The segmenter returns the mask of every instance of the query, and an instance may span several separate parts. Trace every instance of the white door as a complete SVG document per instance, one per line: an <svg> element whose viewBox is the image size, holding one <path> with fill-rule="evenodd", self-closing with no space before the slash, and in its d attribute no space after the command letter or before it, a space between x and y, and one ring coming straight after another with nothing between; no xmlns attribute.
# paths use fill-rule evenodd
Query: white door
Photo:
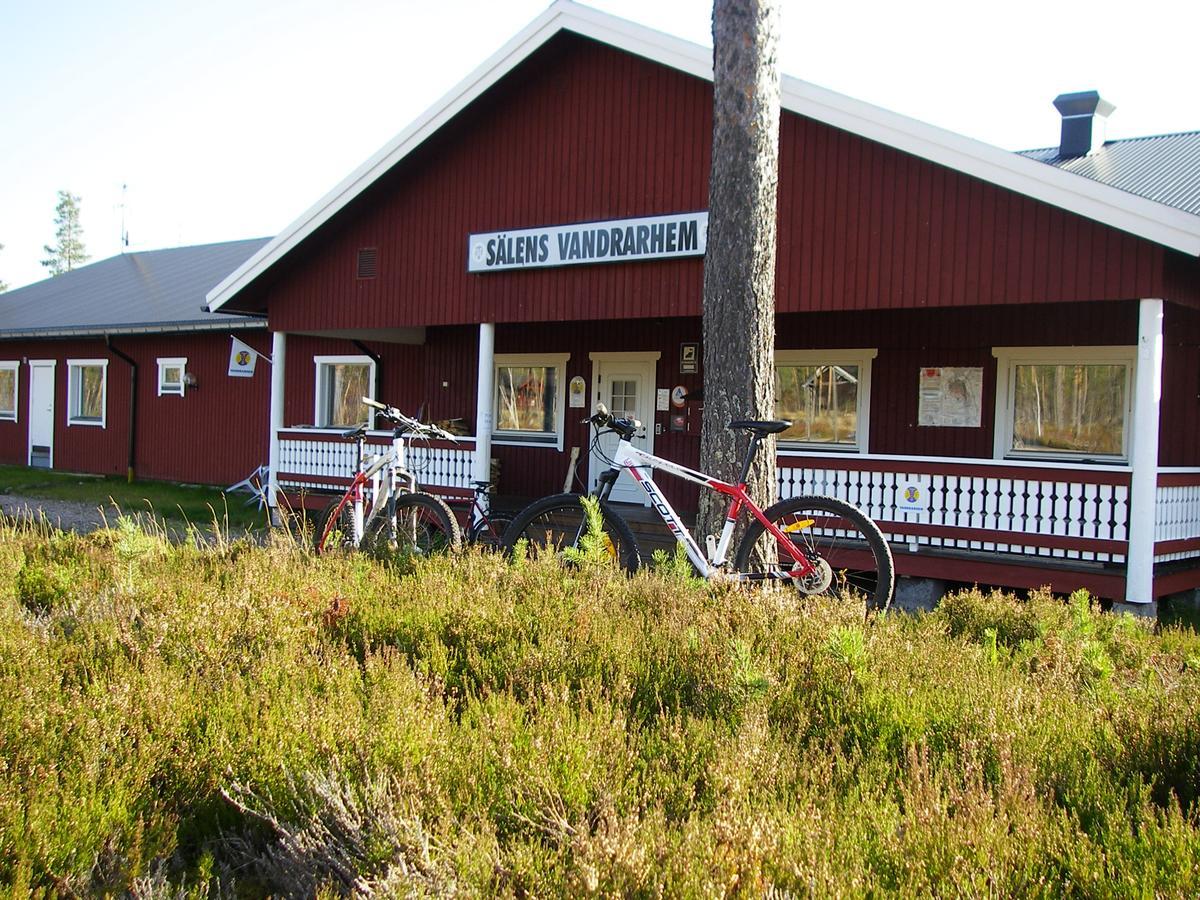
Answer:
<svg viewBox="0 0 1200 900"><path fill-rule="evenodd" d="M593 404L603 402L614 416L638 418L643 424L643 431L632 440L635 446L653 452L655 385L656 365L658 354L598 353L593 355ZM594 489L598 476L609 467L609 460L615 451L618 439L613 433L602 436L598 445L592 452L590 463L590 488ZM619 477L610 496L613 501L649 505L649 498L626 470Z"/></svg>
<svg viewBox="0 0 1200 900"><path fill-rule="evenodd" d="M31 360L29 364L30 368L29 420L29 450L28 465L51 468L53 464L55 381L55 362Z"/></svg>

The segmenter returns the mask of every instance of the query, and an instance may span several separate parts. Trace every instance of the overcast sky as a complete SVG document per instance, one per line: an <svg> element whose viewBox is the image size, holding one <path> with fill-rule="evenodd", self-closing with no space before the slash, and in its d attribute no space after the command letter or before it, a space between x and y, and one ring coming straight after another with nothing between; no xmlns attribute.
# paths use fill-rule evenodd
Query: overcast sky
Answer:
<svg viewBox="0 0 1200 900"><path fill-rule="evenodd" d="M545 9L545 0L339 0L207 0L202 4L139 0L66 0L53 4L0 0L0 245L0 279L15 287L45 278L43 245L53 243L56 192L63 188L81 196L85 241L94 261L119 253L122 215L134 250L274 235L293 220ZM1194 40L1200 31L1200 2L1057 4L1022 0L994 3L859 0L840 4L783 1L782 69L785 73L1007 149L1057 145L1059 119L1050 102L1060 92L1095 89L1118 106L1107 131L1110 138L1200 129ZM587 0L597 8L695 42L711 46L710 4L699 0Z"/></svg>

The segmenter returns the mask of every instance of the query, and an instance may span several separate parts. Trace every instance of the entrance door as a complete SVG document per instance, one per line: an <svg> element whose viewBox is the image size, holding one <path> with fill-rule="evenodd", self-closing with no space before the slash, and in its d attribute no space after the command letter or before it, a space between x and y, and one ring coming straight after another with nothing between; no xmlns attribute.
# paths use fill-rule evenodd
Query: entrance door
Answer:
<svg viewBox="0 0 1200 900"><path fill-rule="evenodd" d="M635 417L643 423L644 432L633 439L634 446L653 452L655 394L657 353L596 353L591 355L593 362L593 403L604 403L612 414L619 417ZM598 447L591 452L589 486L594 489L598 476L610 466L608 461L615 451L618 440L615 434L606 434L600 440ZM614 501L649 505L649 498L627 471L621 474L609 498Z"/></svg>
<svg viewBox="0 0 1200 900"><path fill-rule="evenodd" d="M55 382L55 360L30 360L29 422L29 446L28 465L50 469L53 465Z"/></svg>

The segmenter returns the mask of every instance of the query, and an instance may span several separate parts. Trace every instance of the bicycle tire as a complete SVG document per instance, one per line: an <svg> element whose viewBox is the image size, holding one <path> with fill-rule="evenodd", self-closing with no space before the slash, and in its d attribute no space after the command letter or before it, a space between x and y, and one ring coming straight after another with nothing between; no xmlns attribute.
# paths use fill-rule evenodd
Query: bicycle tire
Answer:
<svg viewBox="0 0 1200 900"><path fill-rule="evenodd" d="M859 509L833 497L805 496L780 501L763 512L767 520L794 535L793 542L803 550L810 559L821 561L820 575L806 583L793 579L796 589L804 594L824 594L847 599L864 596L868 609L885 610L890 605L894 590L894 565L890 548L876 524ZM751 558L757 544L770 554L773 538L756 518L749 525L735 557L734 566L738 573L761 573L762 566L752 565ZM780 570L786 567L786 554L777 553Z"/></svg>
<svg viewBox="0 0 1200 900"><path fill-rule="evenodd" d="M462 546L462 536L457 520L448 506L440 499L432 495L420 492L399 494L395 502L397 551L417 555L426 555L457 550Z"/></svg>
<svg viewBox="0 0 1200 900"><path fill-rule="evenodd" d="M557 554L567 547L578 547L580 538L586 529L586 519L581 494L560 494L542 498L529 505L515 517L502 538L502 546L507 553L511 553L518 541L525 539L531 547L542 549L552 547ZM600 501L600 509L605 531L610 540L612 557L626 572L632 574L640 566L640 550L629 524L604 501Z"/></svg>
<svg viewBox="0 0 1200 900"><path fill-rule="evenodd" d="M353 514L353 503L347 499L343 504L343 496L339 495L323 507L315 519L313 537L313 549L318 555L337 546L343 549L353 549L353 542L351 536L353 532L352 518ZM333 528L326 533L331 518L336 515L338 519Z"/></svg>
<svg viewBox="0 0 1200 900"><path fill-rule="evenodd" d="M497 550L503 548L503 537L515 517L508 515L489 515L472 523L466 534L466 543L489 550Z"/></svg>

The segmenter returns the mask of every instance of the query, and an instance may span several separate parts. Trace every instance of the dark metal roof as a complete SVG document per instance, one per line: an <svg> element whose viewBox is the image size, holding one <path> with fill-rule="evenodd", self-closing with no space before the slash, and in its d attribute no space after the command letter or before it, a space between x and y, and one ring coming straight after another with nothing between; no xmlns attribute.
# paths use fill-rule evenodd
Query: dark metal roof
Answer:
<svg viewBox="0 0 1200 900"><path fill-rule="evenodd" d="M1061 159L1058 147L1021 151L1023 156L1195 215L1200 215L1200 131L1108 141L1092 155Z"/></svg>
<svg viewBox="0 0 1200 900"><path fill-rule="evenodd" d="M205 294L267 242L267 238L151 251L127 253L97 262L31 285L0 294L0 337L89 335L168 331L183 331L246 326L247 320L242 316L204 313Z"/></svg>

